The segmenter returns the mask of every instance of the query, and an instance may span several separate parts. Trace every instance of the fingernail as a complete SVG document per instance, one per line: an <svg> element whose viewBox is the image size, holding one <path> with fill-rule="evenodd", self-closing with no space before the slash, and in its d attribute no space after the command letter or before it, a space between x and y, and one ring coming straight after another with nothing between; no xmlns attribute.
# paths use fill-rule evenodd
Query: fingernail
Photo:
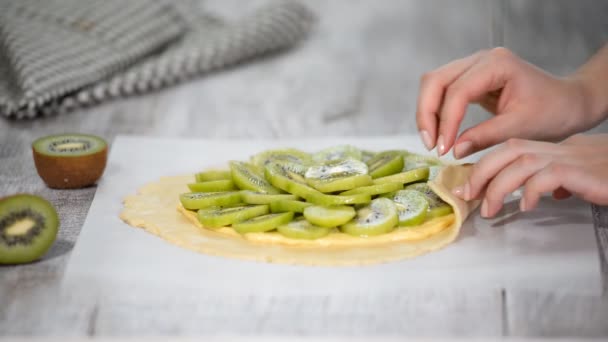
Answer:
<svg viewBox="0 0 608 342"><path fill-rule="evenodd" d="M466 200L470 200L471 198L470 190L470 186L468 182L464 184L464 198L462 199Z"/></svg>
<svg viewBox="0 0 608 342"><path fill-rule="evenodd" d="M453 194L461 198L463 198L464 192L464 187L462 186L458 186L454 188L453 187L452 192Z"/></svg>
<svg viewBox="0 0 608 342"><path fill-rule="evenodd" d="M433 147L433 143L429 134L428 131L424 130L423 129L420 133L422 140L426 148L430 151Z"/></svg>
<svg viewBox="0 0 608 342"><path fill-rule="evenodd" d="M484 217L488 217L488 204L487 199L484 199L482 203L480 211L481 211L481 216Z"/></svg>
<svg viewBox="0 0 608 342"><path fill-rule="evenodd" d="M521 212L525 212L527 209L525 199L523 196L520 201L520 206L519 204L520 210Z"/></svg>
<svg viewBox="0 0 608 342"><path fill-rule="evenodd" d="M445 152L445 150L444 139L442 135L439 135L439 137L437 141L437 153L440 158Z"/></svg>
<svg viewBox="0 0 608 342"><path fill-rule="evenodd" d="M472 142L470 141L466 141L458 144L454 147L454 154L455 158L459 159L465 157L471 153L472 149Z"/></svg>

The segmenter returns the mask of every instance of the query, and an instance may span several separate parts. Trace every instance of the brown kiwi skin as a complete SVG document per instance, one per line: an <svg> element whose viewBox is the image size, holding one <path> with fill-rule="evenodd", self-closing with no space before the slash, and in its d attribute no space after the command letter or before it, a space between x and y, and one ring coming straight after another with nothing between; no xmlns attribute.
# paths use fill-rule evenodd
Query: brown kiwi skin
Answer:
<svg viewBox="0 0 608 342"><path fill-rule="evenodd" d="M108 150L107 143L103 150L92 154L80 156L50 156L38 152L32 147L34 162L38 173L48 187L56 189L71 189L87 187L94 184L102 175L105 169L107 161Z"/></svg>

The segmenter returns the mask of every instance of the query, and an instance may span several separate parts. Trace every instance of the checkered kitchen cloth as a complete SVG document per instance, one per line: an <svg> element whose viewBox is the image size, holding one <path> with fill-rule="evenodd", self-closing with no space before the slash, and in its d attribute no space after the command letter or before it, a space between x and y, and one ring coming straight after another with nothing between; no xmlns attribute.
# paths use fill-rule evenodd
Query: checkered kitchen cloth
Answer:
<svg viewBox="0 0 608 342"><path fill-rule="evenodd" d="M236 22L226 23L204 10L204 1L198 0L0 0L0 114L12 118L32 118L43 115L51 115L118 97L148 92L187 80L212 70L236 64L264 54L291 47L304 38L310 30L315 20L313 13L298 2L281 0L267 4L248 16Z"/></svg>

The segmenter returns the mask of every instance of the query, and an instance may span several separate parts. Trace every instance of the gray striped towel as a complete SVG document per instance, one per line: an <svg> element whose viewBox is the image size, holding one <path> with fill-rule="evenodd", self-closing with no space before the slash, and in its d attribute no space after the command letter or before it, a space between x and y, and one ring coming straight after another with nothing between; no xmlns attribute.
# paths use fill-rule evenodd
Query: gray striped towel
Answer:
<svg viewBox="0 0 608 342"><path fill-rule="evenodd" d="M237 22L226 23L202 9L198 1L142 0L0 0L0 114L10 118L30 118L55 114L119 97L144 93L179 83L209 71L233 65L272 52L292 47L307 35L315 20L314 15L300 3L291 1L277 1L267 5Z"/></svg>

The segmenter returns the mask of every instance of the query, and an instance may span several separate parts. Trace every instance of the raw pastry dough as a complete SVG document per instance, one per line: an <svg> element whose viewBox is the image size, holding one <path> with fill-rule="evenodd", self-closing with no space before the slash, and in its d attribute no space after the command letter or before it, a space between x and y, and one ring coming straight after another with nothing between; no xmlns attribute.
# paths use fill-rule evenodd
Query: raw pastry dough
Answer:
<svg viewBox="0 0 608 342"><path fill-rule="evenodd" d="M141 228L178 246L202 253L233 258L277 263L326 266L374 264L410 258L442 248L453 242L457 237L462 224L469 214L478 205L478 201L466 202L452 195L450 190L464 183L470 173L471 165L449 165L443 168L434 181L430 181L429 185L440 197L454 208L453 214L431 220L416 228L399 228L388 234L367 238L359 238L336 232L318 240L299 240L286 238L277 233L253 233L242 235L227 227L213 230L202 227L193 213L182 208L178 199L180 193L188 192L187 183L191 182L193 175L164 177L141 188L138 194L126 197L124 201L124 209L120 215L121 219L130 225Z"/></svg>

